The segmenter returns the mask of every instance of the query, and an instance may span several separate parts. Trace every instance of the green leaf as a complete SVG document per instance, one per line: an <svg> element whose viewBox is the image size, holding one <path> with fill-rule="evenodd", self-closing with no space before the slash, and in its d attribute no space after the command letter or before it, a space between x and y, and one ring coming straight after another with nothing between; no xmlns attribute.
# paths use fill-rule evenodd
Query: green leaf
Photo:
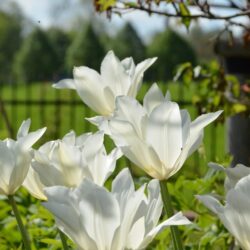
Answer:
<svg viewBox="0 0 250 250"><path fill-rule="evenodd" d="M191 22L191 19L189 17L185 17L185 16L189 16L190 14L190 12L188 8L185 3L181 2L180 4L179 2L179 7L180 13L182 16L182 22L186 27L188 30Z"/></svg>
<svg viewBox="0 0 250 250"><path fill-rule="evenodd" d="M247 106L239 103L235 104L234 103L232 108L235 113L239 113L243 112L247 110Z"/></svg>

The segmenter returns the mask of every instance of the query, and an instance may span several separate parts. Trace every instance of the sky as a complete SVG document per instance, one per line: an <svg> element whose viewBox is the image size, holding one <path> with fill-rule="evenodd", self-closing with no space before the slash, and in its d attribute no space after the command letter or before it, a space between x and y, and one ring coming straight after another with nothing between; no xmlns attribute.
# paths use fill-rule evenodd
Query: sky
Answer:
<svg viewBox="0 0 250 250"><path fill-rule="evenodd" d="M110 22L106 17L100 17L100 15L95 13L94 9L90 7L92 7L92 0L86 0L86 6L84 9L82 6L79 8L78 0L70 0L71 6L68 4L69 0L13 0L14 2L18 3L25 15L30 18L33 22L38 24L43 27L48 27L53 24L57 24L61 27L67 27L72 19L74 19L77 15L81 15L84 19L85 15L87 18L95 16L98 20L102 22L105 26L111 32L120 28L126 21L130 21L134 26L137 30L139 34L146 42L149 41L151 36L156 33L163 30L167 26L166 18L158 15L152 15L150 16L146 13L138 11L134 11L122 16L122 18L114 14ZM212 29L218 28L223 26L223 22L213 22L206 20L202 20L201 23L202 27L207 30ZM184 27L176 24L176 19L169 24L176 27L174 29L180 32L185 33L186 31ZM225 0L217 0L216 3L225 3ZM220 10L221 14L225 14L225 11ZM236 0L241 2L245 0ZM226 14L228 14L228 10L227 10Z"/></svg>
<svg viewBox="0 0 250 250"><path fill-rule="evenodd" d="M79 9L77 3L78 0L71 0L73 4L69 7L68 12L58 16L57 12L54 16L52 5L51 6L52 0L43 0L39 1L35 0L12 0L20 6L25 15L31 19L35 23L37 23L43 27L49 27L51 24L56 23L60 25L58 26L64 25L65 20L70 20L76 13L80 14ZM95 15L97 19L106 24L107 27L111 27L110 30L114 27L118 29L120 27L127 21L132 22L139 33L145 39L150 36L156 32L163 30L166 26L166 20L164 17L160 17L156 15L149 16L148 14L139 11L127 14L122 17L122 18L114 14L110 22L104 15L101 18L100 15L95 13L93 9L89 10L88 8L88 13L84 13L84 15ZM58 4L63 3L63 0L53 0L53 4L56 6ZM67 8L69 6L64 6Z"/></svg>

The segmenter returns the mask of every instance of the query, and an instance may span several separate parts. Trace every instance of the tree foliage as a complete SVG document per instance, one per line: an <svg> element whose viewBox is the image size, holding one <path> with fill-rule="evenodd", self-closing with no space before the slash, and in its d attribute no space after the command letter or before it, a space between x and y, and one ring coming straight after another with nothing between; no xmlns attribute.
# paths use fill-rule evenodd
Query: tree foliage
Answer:
<svg viewBox="0 0 250 250"><path fill-rule="evenodd" d="M1 11L0 12L0 66L1 64L0 71L0 82L7 82L11 81L12 69L12 65L14 56L21 43L21 25L18 18L15 16L11 14Z"/></svg>
<svg viewBox="0 0 250 250"><path fill-rule="evenodd" d="M80 66L84 65L97 70L99 69L101 61L103 58L105 54L105 50L99 38L96 34L91 25L92 24L88 24L81 32L79 32L70 46L67 52L66 61L68 71L71 72L74 66Z"/></svg>
<svg viewBox="0 0 250 250"><path fill-rule="evenodd" d="M56 52L50 42L46 33L42 30L37 28L31 33L29 35L25 40L20 49L15 59L15 63L14 68L16 76L18 82L27 83L34 81L42 81L51 80L58 64L58 60L57 57Z"/></svg>
<svg viewBox="0 0 250 250"><path fill-rule="evenodd" d="M148 48L148 56L153 57L158 56L157 65L152 68L150 74L152 79L162 80L171 79L173 78L173 74L175 69L177 65L188 61L195 64L196 58L195 54L192 48L187 41L175 32L169 29L162 33L158 34L151 43Z"/></svg>
<svg viewBox="0 0 250 250"><path fill-rule="evenodd" d="M113 45L112 48L118 57L122 59L123 58L133 56L134 60L138 62L139 61L143 60L145 57L145 47L139 36L134 28L131 23L126 23L126 24L117 34L113 41Z"/></svg>
<svg viewBox="0 0 250 250"><path fill-rule="evenodd" d="M65 74L66 70L65 63L66 52L69 46L70 46L71 40L70 36L64 31L58 28L51 27L47 32L48 36L48 37L52 46L55 51L57 60L56 59L57 65L55 66L56 68L56 72L57 77L61 78L60 77Z"/></svg>

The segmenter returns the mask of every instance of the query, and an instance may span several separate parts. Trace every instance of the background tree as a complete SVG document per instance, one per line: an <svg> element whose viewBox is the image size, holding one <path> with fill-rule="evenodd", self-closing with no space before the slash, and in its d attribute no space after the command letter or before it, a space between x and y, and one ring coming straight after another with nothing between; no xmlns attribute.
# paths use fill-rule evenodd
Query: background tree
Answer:
<svg viewBox="0 0 250 250"><path fill-rule="evenodd" d="M128 23L126 23L124 27L119 31L113 40L112 47L109 49L113 49L116 55L121 59L132 56L135 61L138 62L144 59L145 57L145 47L142 41L138 35L132 24Z"/></svg>
<svg viewBox="0 0 250 250"><path fill-rule="evenodd" d="M0 82L7 83L5 82L10 82L12 79L11 74L12 76L12 65L14 56L18 49L21 43L21 25L20 21L19 16L15 16L14 14L7 13L3 11L0 11L0 66L1 64L0 71Z"/></svg>
<svg viewBox="0 0 250 250"><path fill-rule="evenodd" d="M62 78L66 73L66 67L65 63L66 53L67 50L70 45L71 41L71 37L64 31L60 29L55 27L51 27L51 28L47 30L47 34L51 44L52 45L54 50L55 50L57 60L57 65L55 65L55 70L56 78Z"/></svg>
<svg viewBox="0 0 250 250"><path fill-rule="evenodd" d="M157 64L153 66L150 70L150 79L159 80L168 80L173 78L174 72L177 65L188 61L194 64L196 61L196 57L193 49L187 41L175 32L169 29L159 34L154 37L151 43L148 47L148 56L151 57L158 56Z"/></svg>
<svg viewBox="0 0 250 250"><path fill-rule="evenodd" d="M75 66L79 66L83 65L99 70L100 66L100 64L105 54L105 50L99 38L96 34L91 24L89 24L80 32L79 32L70 46L67 52L66 61L68 72L72 72L73 67Z"/></svg>
<svg viewBox="0 0 250 250"><path fill-rule="evenodd" d="M14 69L16 77L18 82L29 83L35 81L42 81L49 80L53 79L53 75L56 70L58 64L58 60L56 52L50 42L46 33L42 29L37 28L31 33L29 35L25 40L22 45L15 59Z"/></svg>

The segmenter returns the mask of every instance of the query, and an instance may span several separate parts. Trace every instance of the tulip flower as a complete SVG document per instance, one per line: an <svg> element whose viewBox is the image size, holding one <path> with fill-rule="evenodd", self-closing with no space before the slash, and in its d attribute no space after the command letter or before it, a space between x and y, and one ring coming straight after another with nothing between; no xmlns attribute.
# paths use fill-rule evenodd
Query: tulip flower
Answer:
<svg viewBox="0 0 250 250"><path fill-rule="evenodd" d="M182 166L187 158L199 147L202 142L203 136L203 128L216 119L220 115L221 111L205 114L200 116L191 122L189 113L185 110L180 110L177 103L170 101L170 94L168 93L164 96L155 83L146 94L143 101L143 106L137 101L131 97L125 96L118 97L116 100L116 108L113 115L110 119L109 126L114 142L122 151L126 157L152 177L161 180L166 180L177 172Z"/></svg>
<svg viewBox="0 0 250 250"><path fill-rule="evenodd" d="M8 196L14 194L23 183L25 179L29 169L32 156L32 146L45 132L46 128L40 129L34 132L28 133L31 121L28 119L22 123L18 131L17 136L17 140L15 140L8 138L4 140L0 140L0 186L0 193Z"/></svg>
<svg viewBox="0 0 250 250"><path fill-rule="evenodd" d="M115 107L115 98L121 95L130 96L135 98L140 88L145 71L155 62L156 58L147 59L135 66L134 62L132 58L126 58L121 61L117 58L113 52L109 51L103 60L101 65L100 74L94 70L84 66L78 67L74 67L73 72L73 79L64 79L53 85L53 87L61 89L66 88L71 89L75 89L84 103L101 116L90 118L89 121L99 126L106 126L106 118L110 116L113 112Z"/></svg>
<svg viewBox="0 0 250 250"><path fill-rule="evenodd" d="M113 181L111 192L87 179L83 180L79 187L72 189L60 186L45 188L45 193L48 198L48 202L43 203L45 207L54 214L57 226L76 243L78 249L83 250L89 249L94 250L118 250L129 249L133 250L140 249L144 249L152 241L156 234L171 225L184 225L191 222L179 212L171 218L157 225L159 219L162 211L162 202L160 192L159 184L157 180L152 180L148 185L147 190L148 196L144 194L145 185L135 190L132 178L128 169L123 169Z"/></svg>
<svg viewBox="0 0 250 250"><path fill-rule="evenodd" d="M72 131L64 136L62 140L51 141L46 143L39 148L39 150L35 151L34 158L31 164L32 167L25 181L24 185L32 195L39 199L46 199L43 190L44 187L59 185L70 187L75 187L79 185L83 178L87 178L99 185L103 185L106 180L113 173L116 163L116 161L121 155L120 149L115 148L108 156L103 144L104 135L103 132L98 132L94 134L89 133L76 137L75 133Z"/></svg>
<svg viewBox="0 0 250 250"><path fill-rule="evenodd" d="M226 198L225 204L224 206L216 199L212 196L208 195L197 195L197 198L207 207L218 216L224 225L227 229L235 238L241 247L245 250L250 250L250 209L249 211L250 203L249 191L250 189L250 175L247 175L239 180L227 193Z"/></svg>
<svg viewBox="0 0 250 250"><path fill-rule="evenodd" d="M216 170L225 172L226 176L225 183L224 181L225 190L228 191L232 188L234 188L237 182L242 178L250 174L250 168L245 166L242 164L238 164L234 167L233 168L231 167L225 168L221 165L216 163L211 162L207 165L212 168Z"/></svg>

